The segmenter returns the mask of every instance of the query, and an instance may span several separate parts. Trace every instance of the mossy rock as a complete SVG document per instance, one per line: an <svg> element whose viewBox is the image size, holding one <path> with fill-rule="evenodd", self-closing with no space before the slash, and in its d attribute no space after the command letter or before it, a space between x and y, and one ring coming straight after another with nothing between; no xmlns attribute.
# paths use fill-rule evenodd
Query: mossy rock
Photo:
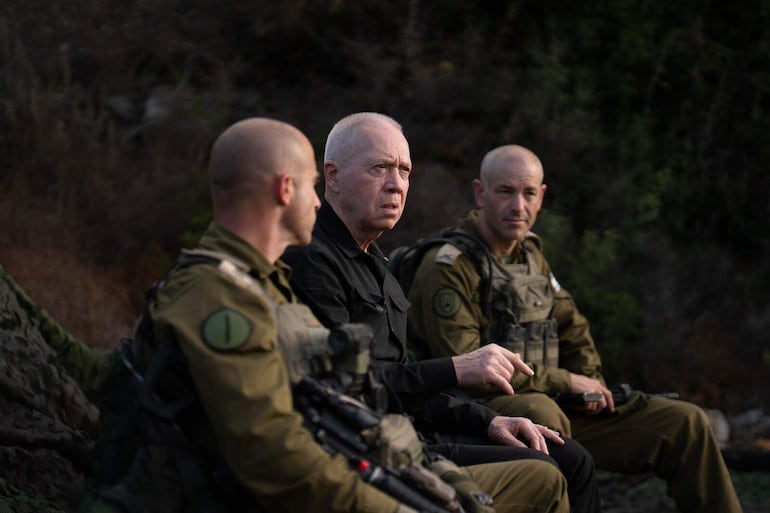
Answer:
<svg viewBox="0 0 770 513"><path fill-rule="evenodd" d="M41 333L42 322L51 322L23 293L0 266L0 410L3 414L0 418L0 512L74 512L84 493L87 477L92 468L94 440L98 419L98 411L63 365L59 354Z"/></svg>

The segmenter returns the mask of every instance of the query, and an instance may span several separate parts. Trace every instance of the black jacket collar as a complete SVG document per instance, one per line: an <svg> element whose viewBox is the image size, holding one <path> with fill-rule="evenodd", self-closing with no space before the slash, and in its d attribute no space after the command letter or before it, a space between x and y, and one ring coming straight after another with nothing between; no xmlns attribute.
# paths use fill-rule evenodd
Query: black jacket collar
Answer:
<svg viewBox="0 0 770 513"><path fill-rule="evenodd" d="M347 258L354 258L362 254L368 253L384 260L385 256L375 241L370 244L367 253L360 248L349 230L336 213L328 202L324 201L318 213L318 217L314 230L314 237L322 236L332 242Z"/></svg>

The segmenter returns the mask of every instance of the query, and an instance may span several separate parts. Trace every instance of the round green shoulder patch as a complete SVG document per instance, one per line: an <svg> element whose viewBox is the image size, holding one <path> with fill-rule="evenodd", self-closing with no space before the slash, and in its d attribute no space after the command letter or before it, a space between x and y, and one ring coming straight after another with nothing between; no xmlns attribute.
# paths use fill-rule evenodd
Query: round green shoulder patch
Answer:
<svg viewBox="0 0 770 513"><path fill-rule="evenodd" d="M204 321L202 329L202 337L205 343L214 349L222 351L226 351L238 348L248 341L252 332L252 323L242 313L226 308L217 311L213 313Z"/></svg>
<svg viewBox="0 0 770 513"><path fill-rule="evenodd" d="M448 288L441 288L434 293L432 302L434 312L441 317L450 317L457 313L461 305L461 300L458 293L454 289Z"/></svg>

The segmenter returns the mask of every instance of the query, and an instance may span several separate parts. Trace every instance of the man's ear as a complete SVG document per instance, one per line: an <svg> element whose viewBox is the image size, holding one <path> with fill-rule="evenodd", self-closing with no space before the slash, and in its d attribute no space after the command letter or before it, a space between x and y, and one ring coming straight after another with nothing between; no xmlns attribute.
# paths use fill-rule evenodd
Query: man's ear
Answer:
<svg viewBox="0 0 770 513"><path fill-rule="evenodd" d="M479 208L483 208L484 204L484 197L483 199L484 191L484 187L482 183L479 179L474 179L472 183L474 194L474 198L476 203Z"/></svg>
<svg viewBox="0 0 770 513"><path fill-rule="evenodd" d="M294 193L294 183L292 177L286 173L281 175L277 175L274 180L274 193L276 201L280 206L285 206L290 203Z"/></svg>
<svg viewBox="0 0 770 513"><path fill-rule="evenodd" d="M335 160L330 160L325 162L323 167L324 173L325 184L326 188L334 192L339 192L339 174L340 170Z"/></svg>

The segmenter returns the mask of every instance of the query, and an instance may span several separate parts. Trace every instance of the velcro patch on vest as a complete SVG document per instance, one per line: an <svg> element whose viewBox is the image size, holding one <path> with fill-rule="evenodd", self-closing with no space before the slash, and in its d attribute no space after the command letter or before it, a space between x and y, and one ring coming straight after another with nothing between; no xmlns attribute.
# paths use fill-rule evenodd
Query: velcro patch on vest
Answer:
<svg viewBox="0 0 770 513"><path fill-rule="evenodd" d="M434 293L432 303L434 312L439 316L446 318L454 316L459 311L461 304L461 300L459 294L454 289L448 288L441 288Z"/></svg>
<svg viewBox="0 0 770 513"><path fill-rule="evenodd" d="M219 351L229 351L237 348L245 344L251 336L253 328L251 321L244 315L234 310L228 308L224 308L213 313L204 321L201 335L204 342L210 347Z"/></svg>
<svg viewBox="0 0 770 513"><path fill-rule="evenodd" d="M559 283L555 277L553 273L550 273L550 281L552 286L555 292L556 291L557 292L561 290L561 287Z"/></svg>
<svg viewBox="0 0 770 513"><path fill-rule="evenodd" d="M463 253L459 248L454 245L450 243L446 243L438 250L435 257L434 262L442 264L450 265L454 265L456 259Z"/></svg>

